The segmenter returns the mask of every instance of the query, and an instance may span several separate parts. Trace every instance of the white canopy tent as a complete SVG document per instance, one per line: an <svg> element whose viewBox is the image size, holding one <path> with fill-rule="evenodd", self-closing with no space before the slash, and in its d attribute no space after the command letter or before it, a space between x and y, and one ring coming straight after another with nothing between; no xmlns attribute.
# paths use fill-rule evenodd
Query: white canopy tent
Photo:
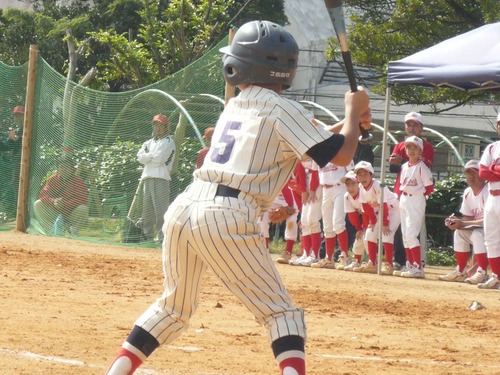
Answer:
<svg viewBox="0 0 500 375"><path fill-rule="evenodd" d="M415 85L431 87L448 87L467 91L488 90L500 90L500 22L488 24L444 41L429 48L397 61L388 62L388 81L386 93L386 99L383 142L382 147L381 170L381 183L385 185L386 154L391 94L391 89L394 84ZM381 247L381 241L379 241L379 269L380 271ZM380 228L379 238L382 238L382 228ZM383 196L380 203L383 212Z"/></svg>

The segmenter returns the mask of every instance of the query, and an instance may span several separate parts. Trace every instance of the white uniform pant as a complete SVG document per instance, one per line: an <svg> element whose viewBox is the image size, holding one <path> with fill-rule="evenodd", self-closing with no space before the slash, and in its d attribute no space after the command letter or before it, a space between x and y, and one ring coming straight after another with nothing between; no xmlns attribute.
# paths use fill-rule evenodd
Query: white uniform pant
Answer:
<svg viewBox="0 0 500 375"><path fill-rule="evenodd" d="M420 234L424 218L425 218L426 200L424 194L408 195L401 194L399 206L401 221L401 228L404 247L410 249L421 245L418 237Z"/></svg>
<svg viewBox="0 0 500 375"><path fill-rule="evenodd" d="M388 215L390 232L388 235L382 234L382 243L394 243L394 236L397 229L400 224L400 215L399 208L389 205L389 211ZM364 237L366 241L378 243L379 233L379 227L381 220L379 216L378 212L376 212L377 218L377 223L372 229L368 228L365 232L365 237Z"/></svg>
<svg viewBox="0 0 500 375"><path fill-rule="evenodd" d="M306 336L303 310L294 306L290 297L261 238L258 222L259 208L254 199L240 192L239 198L216 196L217 184L196 181L173 202L165 215L163 251L164 293L135 323L155 337L160 344L167 344L171 342L187 329L190 319L197 307L204 273L209 268L219 279L250 311L259 323L267 329L269 340L274 341L281 337L291 335Z"/></svg>
<svg viewBox="0 0 500 375"><path fill-rule="evenodd" d="M161 231L164 221L164 216L170 204L170 181L165 179L157 178L145 178L143 184L143 197L142 220L142 229L145 236L149 239L153 239L155 228L159 239L158 240L163 241L163 234Z"/></svg>
<svg viewBox="0 0 500 375"><path fill-rule="evenodd" d="M484 224L485 242L487 253L488 258L496 258L500 257L500 196L489 195L486 201L484 209Z"/></svg>
<svg viewBox="0 0 500 375"><path fill-rule="evenodd" d="M354 241L352 250L354 255L356 255L363 256L365 251L365 240L361 239L355 239Z"/></svg>
<svg viewBox="0 0 500 375"><path fill-rule="evenodd" d="M316 201L303 204L302 209L301 217L302 235L310 235L314 233L321 233L321 226L320 222L322 215L322 189L318 189L315 193L316 193Z"/></svg>
<svg viewBox="0 0 500 375"><path fill-rule="evenodd" d="M325 238L332 238L346 229L346 221L344 206L344 196L346 189L344 184L338 184L331 187L322 186L322 209L323 229Z"/></svg>
<svg viewBox="0 0 500 375"><path fill-rule="evenodd" d="M482 228L476 228L472 229L459 229L455 230L454 237L454 251L459 252L464 252L469 253L471 249L471 244L473 249L474 254L485 254L486 252L484 229Z"/></svg>

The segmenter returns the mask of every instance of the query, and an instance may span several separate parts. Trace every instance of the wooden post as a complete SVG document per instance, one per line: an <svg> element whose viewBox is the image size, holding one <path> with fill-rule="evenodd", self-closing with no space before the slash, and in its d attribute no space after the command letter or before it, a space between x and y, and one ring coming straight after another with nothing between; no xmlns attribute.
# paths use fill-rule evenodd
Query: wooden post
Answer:
<svg viewBox="0 0 500 375"><path fill-rule="evenodd" d="M30 48L28 68L27 84L25 104L22 145L20 172L18 196L16 224L16 230L26 233L26 218L28 194L29 182L29 175L31 152L31 140L33 124L35 92L36 86L37 72L38 47L35 45L31 45Z"/></svg>
<svg viewBox="0 0 500 375"><path fill-rule="evenodd" d="M227 104L230 99L235 96L236 88L237 87L229 85L226 81L225 88L225 104ZM236 32L236 30L235 28L231 28L229 31L229 45L231 45L233 39Z"/></svg>

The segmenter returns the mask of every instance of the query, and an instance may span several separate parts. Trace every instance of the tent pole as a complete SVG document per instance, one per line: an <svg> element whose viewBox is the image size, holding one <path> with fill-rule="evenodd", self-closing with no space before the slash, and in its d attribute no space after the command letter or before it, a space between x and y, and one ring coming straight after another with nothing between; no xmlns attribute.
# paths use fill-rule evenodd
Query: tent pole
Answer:
<svg viewBox="0 0 500 375"><path fill-rule="evenodd" d="M386 185L385 181L387 142L389 130L390 105L391 97L391 87L388 83L386 90L386 102L385 109L384 128L382 140L381 167L380 177L381 189L381 193L379 205L379 218L378 247L377 268L377 272L380 276L382 260L383 242L382 240L383 236L383 224L382 220L384 216L384 189Z"/></svg>

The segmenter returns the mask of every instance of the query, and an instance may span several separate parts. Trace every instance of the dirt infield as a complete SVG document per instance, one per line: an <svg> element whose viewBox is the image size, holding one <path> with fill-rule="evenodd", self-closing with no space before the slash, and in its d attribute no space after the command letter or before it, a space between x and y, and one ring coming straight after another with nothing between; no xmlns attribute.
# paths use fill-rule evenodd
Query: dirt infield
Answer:
<svg viewBox="0 0 500 375"><path fill-rule="evenodd" d="M427 267L427 280L414 280L329 270L278 265L281 274L296 303L305 309L308 326L307 359L308 374L399 374L468 374L500 374L500 291L480 290L470 285L438 282L437 275L448 270ZM1 262L0 307L0 374L104 374L135 319L162 291L161 250L104 246L73 240L35 236L13 232L0 232L0 258ZM204 375L278 374L264 331L241 304L221 286L212 273L207 273L199 307L187 332L171 346L159 348L137 374ZM486 309L471 311L468 306L474 301L480 302Z"/></svg>

